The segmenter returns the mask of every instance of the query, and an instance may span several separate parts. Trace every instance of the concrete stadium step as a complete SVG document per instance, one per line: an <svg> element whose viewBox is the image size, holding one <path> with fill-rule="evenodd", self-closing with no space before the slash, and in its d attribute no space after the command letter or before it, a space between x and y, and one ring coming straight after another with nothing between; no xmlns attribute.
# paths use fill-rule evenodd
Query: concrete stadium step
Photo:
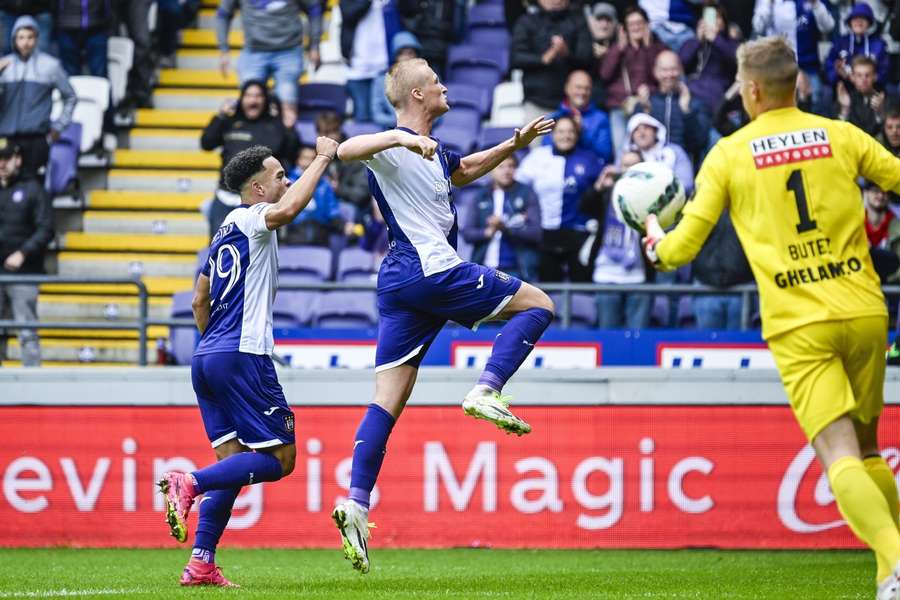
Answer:
<svg viewBox="0 0 900 600"><path fill-rule="evenodd" d="M105 252L101 253L91 252L60 252L57 257L59 274L66 277L117 277L130 278L137 274L146 277L178 278L187 283L186 289L191 289L197 266L196 256L181 254L146 254ZM124 293L134 293L123 287ZM132 290L136 289L132 286L128 286Z"/></svg>
<svg viewBox="0 0 900 600"><path fill-rule="evenodd" d="M140 337L137 329L124 329L120 330L83 328L85 329L38 329L40 339L89 340L136 340ZM169 326L149 326L148 331L148 339L169 338Z"/></svg>
<svg viewBox="0 0 900 600"><path fill-rule="evenodd" d="M218 171L162 171L127 169L112 169L108 172L107 187L111 190L146 191L197 193L205 193L210 197L217 187L218 179Z"/></svg>
<svg viewBox="0 0 900 600"><path fill-rule="evenodd" d="M208 235L142 234L68 232L62 236L60 247L68 251L107 252L150 253L184 253L195 257L197 252L208 244Z"/></svg>
<svg viewBox="0 0 900 600"><path fill-rule="evenodd" d="M98 190L94 190L88 194L87 205L89 209L122 210L177 211L186 211L191 212L198 211L203 203L211 198L211 194L203 192L187 193L171 192L165 193L150 191Z"/></svg>
<svg viewBox="0 0 900 600"><path fill-rule="evenodd" d="M200 29L210 29L215 30L216 26L216 10L203 8L199 12L198 20ZM242 29L242 23L239 10L235 15L231 22L231 30Z"/></svg>
<svg viewBox="0 0 900 600"><path fill-rule="evenodd" d="M226 99L236 99L238 95L238 90L215 89L209 90L182 88L157 88L154 92L154 106L160 110L180 110L216 112Z"/></svg>
<svg viewBox="0 0 900 600"><path fill-rule="evenodd" d="M198 70L216 70L220 69L219 60L220 55L218 49L182 49L177 52L176 59L177 69ZM232 68L236 67L239 52L232 50L230 54Z"/></svg>
<svg viewBox="0 0 900 600"><path fill-rule="evenodd" d="M129 212L88 210L83 213L83 229L85 233L123 233L146 234L185 234L206 236L208 232L208 225L206 220L200 213L176 212Z"/></svg>
<svg viewBox="0 0 900 600"><path fill-rule="evenodd" d="M208 29L184 29L182 32L182 37L181 48L199 48L218 49L215 28ZM244 43L244 34L243 30L237 30L233 28L229 32L228 44L230 48L238 49L243 47Z"/></svg>
<svg viewBox="0 0 900 600"><path fill-rule="evenodd" d="M191 110L171 110L149 109L137 109L135 120L135 127L187 128L203 128L208 124L215 111Z"/></svg>
<svg viewBox="0 0 900 600"><path fill-rule="evenodd" d="M41 284L40 289L41 293L68 296L72 295L114 297L118 298L137 297L137 287L127 283L117 284L79 283L77 284ZM142 279L151 297L168 297L177 292L189 291L193 288L196 265L196 260L187 276L156 275L145 273ZM63 253L67 262L60 265L60 275L86 278L102 276L96 273L86 275L76 271L84 265L77 261L90 262L86 253ZM104 276L129 278L131 273L124 274L120 271ZM145 259L140 268L148 268L147 255L139 255L137 261ZM120 260L126 260L121 253L115 256ZM85 258L70 258L74 254L78 254ZM129 266L136 260L127 260ZM180 261L183 255L176 255ZM107 259L107 264L114 259ZM101 264L96 259L95 264Z"/></svg>
<svg viewBox="0 0 900 600"><path fill-rule="evenodd" d="M139 356L137 342L132 340L55 339L54 339L42 339L41 344L41 358L48 361L131 363L137 363ZM21 360L21 353L17 338L13 338L9 341L8 354L11 360L16 361ZM148 359L155 359L156 340L148 340L147 347L147 353Z"/></svg>
<svg viewBox="0 0 900 600"><path fill-rule="evenodd" d="M131 150L160 150L184 152L195 152L200 150L200 143L201 129L170 129L136 128L129 131L129 145Z"/></svg>
<svg viewBox="0 0 900 600"><path fill-rule="evenodd" d="M202 89L217 88L223 88L234 91L238 90L239 84L237 75L233 65L227 76L223 77L219 69L164 69L160 71L159 85L167 87L198 88Z"/></svg>
<svg viewBox="0 0 900 600"><path fill-rule="evenodd" d="M163 150L147 150L121 149L114 152L112 162L115 167L122 168L149 169L205 169L218 170L222 159L218 153L209 151L183 152L174 152Z"/></svg>
<svg viewBox="0 0 900 600"><path fill-rule="evenodd" d="M38 313L41 319L49 321L78 320L85 319L106 321L111 319L115 320L132 321L139 318L139 306L137 297L129 297L78 295L58 295L41 293L38 300ZM149 297L148 302L148 316L152 319L162 319L169 318L171 314L171 297Z"/></svg>

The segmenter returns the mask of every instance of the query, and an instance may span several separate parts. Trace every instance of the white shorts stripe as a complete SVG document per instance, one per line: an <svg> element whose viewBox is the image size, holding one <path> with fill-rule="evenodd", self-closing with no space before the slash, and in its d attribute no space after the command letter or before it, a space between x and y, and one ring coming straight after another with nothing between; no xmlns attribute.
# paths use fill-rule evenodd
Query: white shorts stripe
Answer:
<svg viewBox="0 0 900 600"><path fill-rule="evenodd" d="M492 319L503 310L508 303L513 299L513 295L509 295L505 297L501 301L490 314L479 320L474 323L472 327L472 331L476 331L481 323L488 321Z"/></svg>
<svg viewBox="0 0 900 600"><path fill-rule="evenodd" d="M261 442L253 443L248 443L238 438L238 441L242 444L252 449L266 448L284 444L285 442L279 439L275 439Z"/></svg>
<svg viewBox="0 0 900 600"><path fill-rule="evenodd" d="M216 439L211 442L211 447L215 448L224 443L233 439L237 437L237 431L233 431Z"/></svg>
<svg viewBox="0 0 900 600"><path fill-rule="evenodd" d="M402 365L418 354L424 346L424 344L420 344L411 352L401 358L391 362L376 366L375 371L376 373L387 370Z"/></svg>

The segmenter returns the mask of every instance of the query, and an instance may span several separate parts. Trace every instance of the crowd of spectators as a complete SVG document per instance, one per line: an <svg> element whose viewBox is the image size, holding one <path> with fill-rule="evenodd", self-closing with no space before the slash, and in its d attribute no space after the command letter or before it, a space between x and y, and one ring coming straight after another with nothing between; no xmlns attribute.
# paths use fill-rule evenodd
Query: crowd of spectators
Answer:
<svg viewBox="0 0 900 600"><path fill-rule="evenodd" d="M741 41L765 35L784 35L796 49L801 72L798 81L798 105L804 110L854 123L897 153L900 130L900 1L760 0L753 2L702 0L652 0L582 3L569 0L505 1L510 68L522 85L524 121L544 113L558 120L553 135L534 145L527 154L505 162L462 207L461 237L472 246L472 259L534 280L634 284L649 282L692 282L724 289L753 280L743 251L726 213L692 268L675 274L657 274L644 263L636 235L616 219L608 198L619 172L638 161L662 162L674 170L690 195L695 175L710 147L748 122L738 94L736 53ZM347 90L354 101L353 119L392 127L393 113L383 94L383 73L392 62L422 55L440 75L446 72L447 43L463 42L458 3L417 1L420 17L412 20L408 3L383 0L379 2L355 2L342 30L342 50L353 74ZM659 300L646 293L600 294L597 305L601 327L675 325L684 320L674 301L660 311ZM695 298L692 317L699 326L728 329L740 326L740 298L722 293ZM885 195L882 204L868 198L876 192L865 192L869 227L884 231L878 242L896 255L900 252L900 237L888 235L896 200Z"/></svg>

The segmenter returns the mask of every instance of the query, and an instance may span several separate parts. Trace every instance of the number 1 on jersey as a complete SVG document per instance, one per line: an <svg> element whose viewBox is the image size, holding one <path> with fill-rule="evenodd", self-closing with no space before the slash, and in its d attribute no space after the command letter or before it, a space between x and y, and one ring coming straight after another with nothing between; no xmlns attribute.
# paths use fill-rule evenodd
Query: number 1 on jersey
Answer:
<svg viewBox="0 0 900 600"><path fill-rule="evenodd" d="M796 227L798 233L802 233L813 230L817 228L817 222L810 219L807 199L801 170L797 169L792 171L787 181L786 189L794 193L795 199L800 220Z"/></svg>

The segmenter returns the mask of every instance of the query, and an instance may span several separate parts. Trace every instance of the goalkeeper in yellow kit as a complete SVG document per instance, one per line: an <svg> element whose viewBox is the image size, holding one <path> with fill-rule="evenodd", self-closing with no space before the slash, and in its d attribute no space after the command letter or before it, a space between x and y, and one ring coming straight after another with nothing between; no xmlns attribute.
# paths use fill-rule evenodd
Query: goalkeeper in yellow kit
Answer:
<svg viewBox="0 0 900 600"><path fill-rule="evenodd" d="M697 177L695 198L685 208L682 221L667 236L652 214L647 220L646 254L660 269L670 269L691 262L727 207L758 284L761 305L763 337L768 341L796 418L825 468L840 511L855 534L877 554L878 599L900 599L900 532L898 528L898 494L892 472L879 453L877 426L883 403L887 317L886 304L869 255L864 225L864 209L856 179L859 175L878 184L882 189L900 192L900 161L855 126L799 111L794 100L798 68L794 52L782 38L766 38L742 45L738 52L738 78L743 105L753 122L713 146Z"/></svg>

